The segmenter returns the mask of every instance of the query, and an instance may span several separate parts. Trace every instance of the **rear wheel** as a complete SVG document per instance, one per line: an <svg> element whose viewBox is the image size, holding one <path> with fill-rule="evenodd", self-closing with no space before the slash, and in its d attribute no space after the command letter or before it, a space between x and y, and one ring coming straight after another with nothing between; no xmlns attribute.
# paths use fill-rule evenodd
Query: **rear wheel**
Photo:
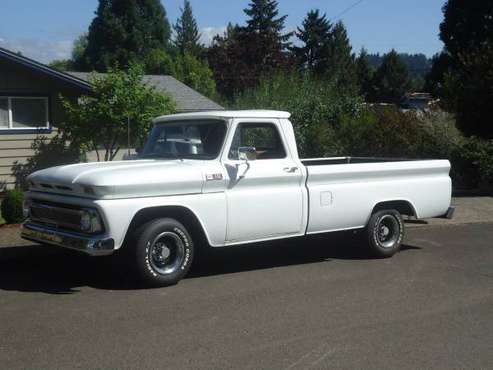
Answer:
<svg viewBox="0 0 493 370"><path fill-rule="evenodd" d="M186 275L192 263L194 252L194 247L192 239L186 227L176 220L169 218L152 220L138 229L135 236L133 245L134 249L131 257L135 262L136 269L140 277L147 285L156 286L163 286L174 285Z"/></svg>
<svg viewBox="0 0 493 370"><path fill-rule="evenodd" d="M382 210L374 213L371 217L366 228L366 234L368 241L368 245L371 252L374 256L382 258L390 257L399 251L404 235L404 224L401 216L399 212L395 210Z"/></svg>

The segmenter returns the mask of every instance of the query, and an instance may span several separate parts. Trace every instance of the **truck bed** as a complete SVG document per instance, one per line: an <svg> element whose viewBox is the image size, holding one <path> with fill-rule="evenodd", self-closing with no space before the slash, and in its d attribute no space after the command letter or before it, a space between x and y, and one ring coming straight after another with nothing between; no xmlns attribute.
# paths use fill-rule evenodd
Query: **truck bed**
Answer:
<svg viewBox="0 0 493 370"><path fill-rule="evenodd" d="M378 203L386 201L401 201L407 203L417 218L425 218L434 217L445 214L450 205L451 187L449 173L451 164L446 160L419 160L396 158L353 157L324 158L306 159L300 160L306 169L307 175L306 184L309 200L309 212L307 233L314 233L364 227L373 209Z"/></svg>

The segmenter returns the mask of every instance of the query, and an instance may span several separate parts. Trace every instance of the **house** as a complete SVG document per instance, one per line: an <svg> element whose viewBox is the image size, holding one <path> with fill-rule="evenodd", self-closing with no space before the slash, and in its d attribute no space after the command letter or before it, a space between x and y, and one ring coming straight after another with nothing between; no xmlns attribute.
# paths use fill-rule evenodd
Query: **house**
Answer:
<svg viewBox="0 0 493 370"><path fill-rule="evenodd" d="M3 184L10 188L14 183L15 179L12 174L12 165L17 162L21 163L34 154L31 145L34 139L40 135L50 138L56 135L57 123L64 119L64 112L59 97L61 95L75 99L80 96L91 92L91 85L89 81L90 74L77 72L65 73L53 69L43 64L15 53L6 49L0 48L0 190ZM170 76L163 76L153 75L144 77L144 83L154 86L159 91L166 92L175 100L178 111L182 112L223 109L221 106L196 91Z"/></svg>

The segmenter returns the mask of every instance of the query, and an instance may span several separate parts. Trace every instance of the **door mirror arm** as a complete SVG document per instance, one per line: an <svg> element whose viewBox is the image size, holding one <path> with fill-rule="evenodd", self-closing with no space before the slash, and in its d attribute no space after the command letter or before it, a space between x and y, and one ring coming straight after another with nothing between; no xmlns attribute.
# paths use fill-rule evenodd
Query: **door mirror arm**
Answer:
<svg viewBox="0 0 493 370"><path fill-rule="evenodd" d="M256 148L254 147L250 147L244 146L246 147L239 147L238 150L238 159L243 161L246 166L246 168L243 172L243 173L238 175L239 179L243 178L250 168L250 161L255 160L256 158ZM238 171L240 165L237 165Z"/></svg>

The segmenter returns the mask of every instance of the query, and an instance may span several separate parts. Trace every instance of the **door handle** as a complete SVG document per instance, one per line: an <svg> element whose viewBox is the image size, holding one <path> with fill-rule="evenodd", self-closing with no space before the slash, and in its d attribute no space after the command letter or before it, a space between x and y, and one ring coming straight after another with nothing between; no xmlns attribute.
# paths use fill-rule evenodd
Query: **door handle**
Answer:
<svg viewBox="0 0 493 370"><path fill-rule="evenodd" d="M298 167L284 167L283 170L288 173L293 173L297 171L298 169Z"/></svg>

